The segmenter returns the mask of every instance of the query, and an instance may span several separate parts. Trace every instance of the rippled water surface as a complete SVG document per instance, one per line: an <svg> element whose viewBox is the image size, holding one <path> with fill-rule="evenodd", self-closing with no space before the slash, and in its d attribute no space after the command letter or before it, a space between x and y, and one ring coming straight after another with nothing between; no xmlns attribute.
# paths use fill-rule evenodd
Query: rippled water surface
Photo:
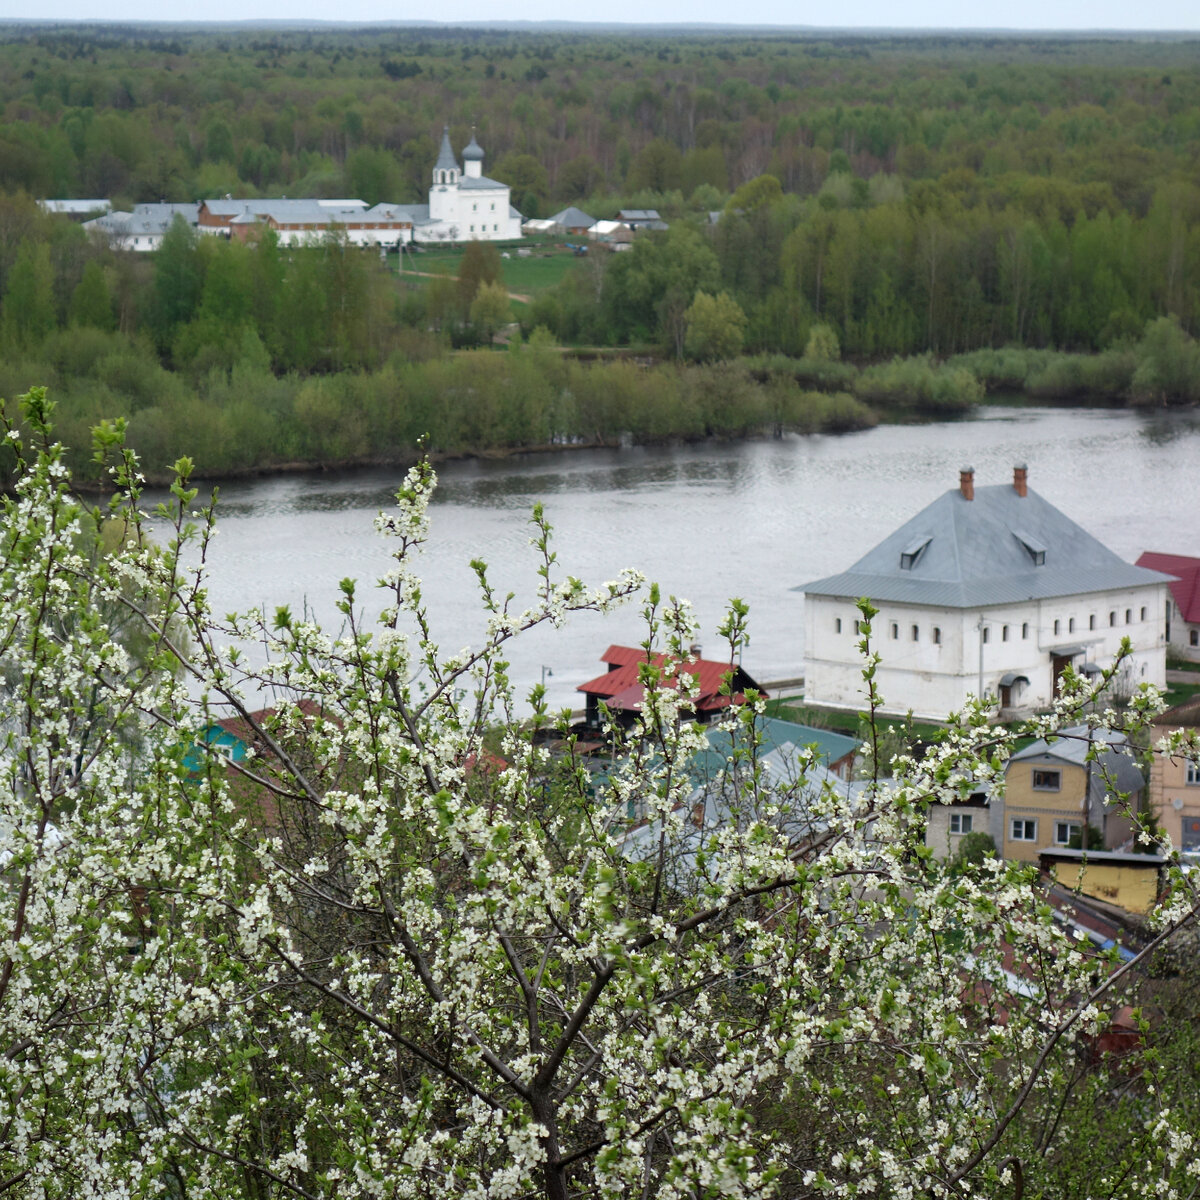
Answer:
<svg viewBox="0 0 1200 1200"><path fill-rule="evenodd" d="M1200 555L1200 415L989 406L967 421L880 427L859 433L718 445L573 452L443 464L422 571L435 631L447 651L478 643L483 624L470 559L484 558L497 588L528 598L537 582L528 519L532 504L541 500L553 525L560 568L592 584L614 577L623 566L635 567L696 606L706 651L718 651L714 631L729 595L750 603L752 639L743 663L761 681L800 674L803 660L802 601L794 587L846 567L904 520L957 482L960 466L974 465L977 486L1010 482L1013 463L1028 463L1030 485L1118 553L1132 560L1145 548ZM389 567L387 544L372 530L373 515L389 505L402 472L368 471L232 482L222 487L210 585L218 613L255 604L308 606L332 624L338 580L350 574L365 584ZM643 635L636 605L606 617L576 616L561 631L541 630L512 648L513 676L522 692L547 669L552 702L576 705L575 687L604 669L597 658L610 642L637 642ZM365 585L358 593L370 616L381 604Z"/></svg>

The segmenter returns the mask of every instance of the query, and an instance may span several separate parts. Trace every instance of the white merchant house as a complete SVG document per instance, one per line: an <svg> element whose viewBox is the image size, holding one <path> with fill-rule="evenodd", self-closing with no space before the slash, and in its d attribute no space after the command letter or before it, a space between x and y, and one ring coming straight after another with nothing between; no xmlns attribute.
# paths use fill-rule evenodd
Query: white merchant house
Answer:
<svg viewBox="0 0 1200 1200"><path fill-rule="evenodd" d="M1068 664L1078 673L1093 674L1111 665L1126 636L1134 648L1113 685L1128 691L1142 682L1165 685L1165 600L1171 576L1125 562L1027 486L1027 469L1019 465L1010 484L975 488L973 469L962 470L959 487L946 492L844 572L803 585L806 635L805 699L817 705L862 709L864 694L856 601L867 596L880 612L872 623L872 641L882 660L875 677L887 711L938 719L962 707L969 695L990 695L1004 716L1051 705Z"/></svg>

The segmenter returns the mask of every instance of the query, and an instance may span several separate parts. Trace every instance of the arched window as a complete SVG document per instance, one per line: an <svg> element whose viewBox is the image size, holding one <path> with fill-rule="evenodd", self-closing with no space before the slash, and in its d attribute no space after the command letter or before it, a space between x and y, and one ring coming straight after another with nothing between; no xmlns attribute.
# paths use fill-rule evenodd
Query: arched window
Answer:
<svg viewBox="0 0 1200 1200"><path fill-rule="evenodd" d="M935 626L932 630L932 640L934 644L941 645L941 633L940 628Z"/></svg>

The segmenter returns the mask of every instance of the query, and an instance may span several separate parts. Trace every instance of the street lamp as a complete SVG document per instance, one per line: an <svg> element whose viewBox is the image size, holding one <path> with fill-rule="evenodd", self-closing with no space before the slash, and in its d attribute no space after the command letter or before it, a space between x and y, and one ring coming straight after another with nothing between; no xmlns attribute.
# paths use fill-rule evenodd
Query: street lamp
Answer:
<svg viewBox="0 0 1200 1200"><path fill-rule="evenodd" d="M553 676L553 670L543 664L541 667L541 685L544 689L546 678Z"/></svg>

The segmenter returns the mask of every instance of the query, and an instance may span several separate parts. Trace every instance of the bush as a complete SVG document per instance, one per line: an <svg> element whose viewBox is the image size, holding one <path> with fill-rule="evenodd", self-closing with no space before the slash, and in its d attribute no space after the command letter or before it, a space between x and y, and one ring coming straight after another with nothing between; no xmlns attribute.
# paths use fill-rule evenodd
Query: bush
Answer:
<svg viewBox="0 0 1200 1200"><path fill-rule="evenodd" d="M913 407L941 412L966 410L981 402L984 393L983 384L968 370L961 367L940 366L933 363L929 355L905 359L894 359L889 363L866 368L855 383L855 392L860 398L876 404Z"/></svg>
<svg viewBox="0 0 1200 1200"><path fill-rule="evenodd" d="M978 866L988 857L996 857L997 847L991 834L981 831L974 831L963 836L959 842L953 859L955 866Z"/></svg>
<svg viewBox="0 0 1200 1200"><path fill-rule="evenodd" d="M1174 317L1163 317L1149 323L1136 350L1136 366L1129 388L1131 402L1140 405L1200 402L1200 345L1187 334Z"/></svg>

